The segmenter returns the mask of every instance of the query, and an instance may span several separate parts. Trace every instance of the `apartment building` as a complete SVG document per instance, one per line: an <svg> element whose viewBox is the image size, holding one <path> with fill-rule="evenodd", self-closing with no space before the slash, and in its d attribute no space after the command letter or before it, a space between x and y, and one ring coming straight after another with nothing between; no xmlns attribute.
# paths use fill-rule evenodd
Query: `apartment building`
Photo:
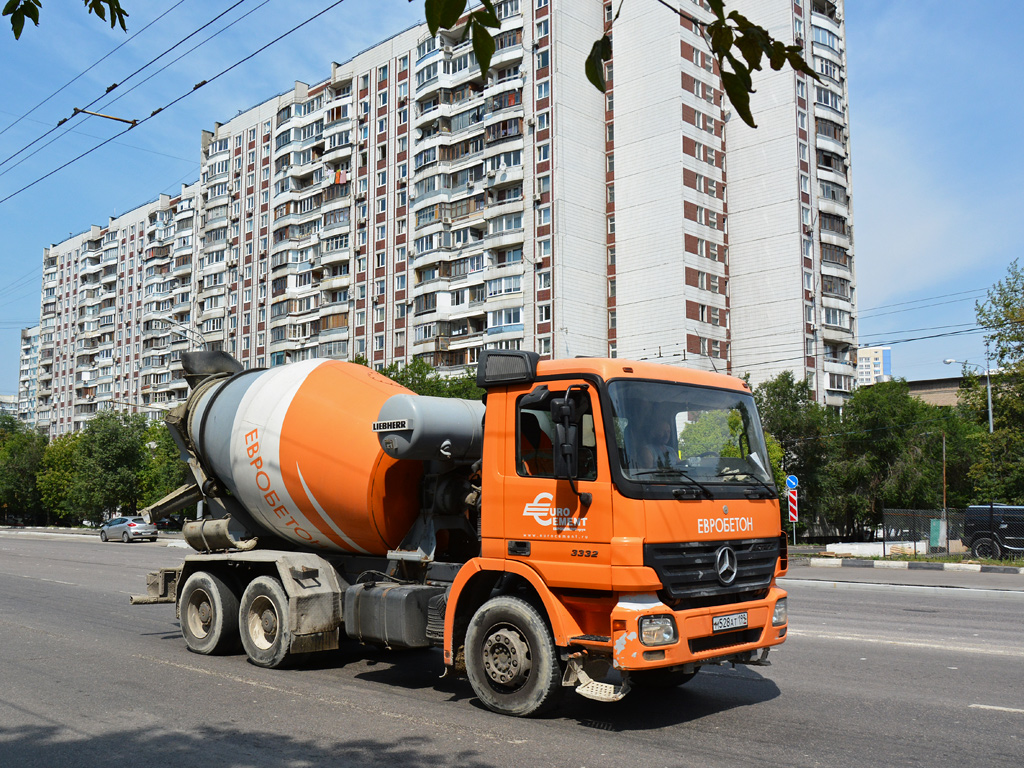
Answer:
<svg viewBox="0 0 1024 768"><path fill-rule="evenodd" d="M615 59L607 65L608 93L597 92L582 75L583 57L613 20L613 3L572 4L556 0L507 0L495 4L501 23L488 77L481 78L471 46L459 29L432 37L424 24L410 28L339 64L318 84L301 83L202 133L200 180L46 251L41 325L40 420L54 434L75 429L104 403L158 414L187 395L177 362L183 350L201 345L230 352L248 367L272 366L313 357L363 358L377 368L422 358L443 371L462 372L486 348L532 349L544 356L611 355L738 373L760 370L766 357L749 353L738 367L735 313L751 302L764 303L761 283L735 284L736 250L756 260L762 232L748 249L737 238L732 201L737 193L730 152L733 132L715 65L696 26L668 12L627 4L614 27ZM817 185L820 175L798 160L797 95L793 85L790 173L795 250L778 256L778 273L803 265L798 169ZM802 350L805 326L776 324ZM748 332L760 339L774 327L769 323ZM790 365L804 374L803 355ZM711 17L696 3L692 13Z"/></svg>
<svg viewBox="0 0 1024 768"><path fill-rule="evenodd" d="M40 346L40 326L22 329L19 359L19 385L17 399L17 417L31 427L35 427L36 417L36 395Z"/></svg>
<svg viewBox="0 0 1024 768"><path fill-rule="evenodd" d="M866 347L858 349L857 362L857 385L864 386L891 380L892 375L891 364L891 347Z"/></svg>
<svg viewBox="0 0 1024 768"><path fill-rule="evenodd" d="M775 38L804 45L805 58L820 77L820 82L788 69L756 73L752 109L759 128L751 130L737 118L727 123L731 292L736 303L732 314L733 366L735 373L749 373L754 385L787 369L810 383L820 403L842 405L856 383L857 359L856 284L843 0L735 0L735 7L767 28Z"/></svg>
<svg viewBox="0 0 1024 768"><path fill-rule="evenodd" d="M188 318L192 276L193 191L183 186L181 197L164 196L78 235L44 249L36 402L36 425L53 436L79 430L99 409L109 407L147 412L154 419L185 394L185 381L170 366L186 346L177 340L172 325L162 319L169 311Z"/></svg>

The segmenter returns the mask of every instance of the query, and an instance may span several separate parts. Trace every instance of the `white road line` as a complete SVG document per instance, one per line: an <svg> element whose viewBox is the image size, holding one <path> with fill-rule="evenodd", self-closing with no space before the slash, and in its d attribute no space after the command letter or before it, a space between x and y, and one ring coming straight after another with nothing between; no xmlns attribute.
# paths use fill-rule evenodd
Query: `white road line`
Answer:
<svg viewBox="0 0 1024 768"><path fill-rule="evenodd" d="M869 644L925 649L1007 657L1017 657L1024 658L1024 650L952 643L942 643L898 640L860 635L816 632L789 628L788 635L814 639L855 642Z"/></svg>
<svg viewBox="0 0 1024 768"><path fill-rule="evenodd" d="M995 711L1018 714L1024 714L1024 709L1012 708L992 705L976 704L970 704L968 708L972 708Z"/></svg>

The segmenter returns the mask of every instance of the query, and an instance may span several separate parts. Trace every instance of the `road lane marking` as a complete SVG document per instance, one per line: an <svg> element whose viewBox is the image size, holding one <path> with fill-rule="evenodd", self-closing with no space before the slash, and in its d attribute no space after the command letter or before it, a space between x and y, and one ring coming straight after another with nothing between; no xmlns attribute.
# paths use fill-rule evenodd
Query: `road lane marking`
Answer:
<svg viewBox="0 0 1024 768"><path fill-rule="evenodd" d="M974 654L1024 658L1024 650L974 645L898 640L861 635L817 632L789 628L788 635L813 639L855 642L880 645L967 653Z"/></svg>
<svg viewBox="0 0 1024 768"><path fill-rule="evenodd" d="M995 711L1018 714L1024 714L1024 709L1012 708L992 705L976 704L970 704L968 708L972 708Z"/></svg>

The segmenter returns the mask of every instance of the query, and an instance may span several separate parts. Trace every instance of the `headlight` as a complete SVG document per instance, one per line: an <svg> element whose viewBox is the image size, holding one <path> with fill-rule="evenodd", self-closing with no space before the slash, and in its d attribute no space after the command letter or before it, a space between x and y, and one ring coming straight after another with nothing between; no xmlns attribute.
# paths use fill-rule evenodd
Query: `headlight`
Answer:
<svg viewBox="0 0 1024 768"><path fill-rule="evenodd" d="M640 619L639 623L640 639L642 644L649 646L657 646L671 644L677 642L678 635L674 619L670 616L645 616Z"/></svg>
<svg viewBox="0 0 1024 768"><path fill-rule="evenodd" d="M774 611L772 622L773 626L780 626L786 624L788 620L787 598L782 598L777 601Z"/></svg>

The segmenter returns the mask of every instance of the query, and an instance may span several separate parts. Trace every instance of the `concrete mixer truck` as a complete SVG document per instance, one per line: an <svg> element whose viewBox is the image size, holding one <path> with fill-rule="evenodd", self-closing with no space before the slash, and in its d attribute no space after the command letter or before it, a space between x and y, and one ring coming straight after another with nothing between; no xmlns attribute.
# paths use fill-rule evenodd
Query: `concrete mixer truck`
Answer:
<svg viewBox="0 0 1024 768"><path fill-rule="evenodd" d="M526 717L552 709L565 687L602 702L620 700L630 689L684 684L704 666L724 663L766 665L769 649L785 641L788 600L775 581L788 570L787 549L763 434L749 386L736 378L681 368L612 359L541 360L531 352L490 350L481 353L476 374L484 402L418 396L367 367L331 360L309 360L264 370L246 370L223 352L189 352L182 359L191 396L168 415L167 423L195 480L149 509L154 518L201 500L204 517L185 525L184 537L194 550L179 567L149 574L147 594L133 597L135 603L174 603L186 646L199 654L228 653L242 647L253 665L275 668L352 641L394 648L439 647L445 671L466 676L483 705L498 713Z"/></svg>

